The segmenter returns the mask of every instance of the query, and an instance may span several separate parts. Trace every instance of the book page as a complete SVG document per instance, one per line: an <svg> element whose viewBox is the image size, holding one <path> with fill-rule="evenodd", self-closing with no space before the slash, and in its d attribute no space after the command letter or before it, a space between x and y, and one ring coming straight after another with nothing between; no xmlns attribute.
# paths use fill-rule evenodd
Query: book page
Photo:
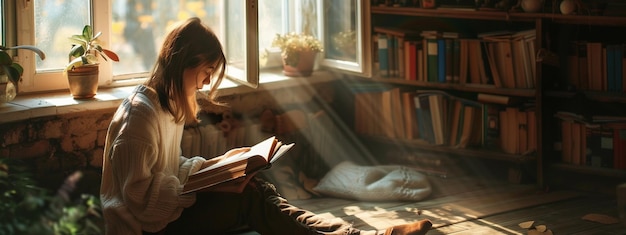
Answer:
<svg viewBox="0 0 626 235"><path fill-rule="evenodd" d="M198 174L207 171L235 162L243 160L256 155L261 156L266 160L273 154L275 150L274 150L276 142L276 138L273 136L251 147L249 151L241 153L242 154L232 156L200 170L193 174Z"/></svg>
<svg viewBox="0 0 626 235"><path fill-rule="evenodd" d="M269 162L272 163L276 161L278 159L286 152L296 144L294 143L290 143L292 144L282 145L281 143L281 145L272 156Z"/></svg>

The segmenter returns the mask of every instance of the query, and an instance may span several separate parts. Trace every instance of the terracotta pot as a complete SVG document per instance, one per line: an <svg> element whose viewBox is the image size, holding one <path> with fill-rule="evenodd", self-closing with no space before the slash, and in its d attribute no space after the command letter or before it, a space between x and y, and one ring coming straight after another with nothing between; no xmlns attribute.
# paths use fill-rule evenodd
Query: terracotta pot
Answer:
<svg viewBox="0 0 626 235"><path fill-rule="evenodd" d="M98 65L88 65L86 66L77 67L71 70L67 71L67 77L68 79L70 92L75 99L86 99L94 97L96 95L98 87L98 81L99 69Z"/></svg>
<svg viewBox="0 0 626 235"><path fill-rule="evenodd" d="M521 0L521 8L526 12L532 13L541 11L542 8L544 3L544 0Z"/></svg>
<svg viewBox="0 0 626 235"><path fill-rule="evenodd" d="M315 59L317 55L317 52L305 51L300 53L298 64L296 67L291 66L286 64L283 59L283 74L287 76L296 77L307 77L312 74L315 63Z"/></svg>

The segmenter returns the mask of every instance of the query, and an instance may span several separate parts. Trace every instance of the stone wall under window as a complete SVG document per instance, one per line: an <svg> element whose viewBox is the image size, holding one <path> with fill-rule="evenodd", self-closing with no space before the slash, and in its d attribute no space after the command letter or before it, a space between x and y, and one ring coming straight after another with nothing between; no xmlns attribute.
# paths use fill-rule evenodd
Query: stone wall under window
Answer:
<svg viewBox="0 0 626 235"><path fill-rule="evenodd" d="M26 120L0 124L0 158L10 158L23 160L33 167L35 178L47 182L45 185L54 188L61 184L64 178L75 171L82 171L85 178L83 185L90 191L97 192L99 185L99 176L101 169L104 143L107 129L115 109L100 110L34 118ZM238 117L251 122L258 122L259 115L265 110L270 109L278 114L293 109L301 109L305 112L310 113L318 111L322 108L320 104L326 105L333 100L333 90L331 84L321 83L311 87L292 87L273 90L262 90L248 93L223 96L218 99L227 104L230 111Z"/></svg>

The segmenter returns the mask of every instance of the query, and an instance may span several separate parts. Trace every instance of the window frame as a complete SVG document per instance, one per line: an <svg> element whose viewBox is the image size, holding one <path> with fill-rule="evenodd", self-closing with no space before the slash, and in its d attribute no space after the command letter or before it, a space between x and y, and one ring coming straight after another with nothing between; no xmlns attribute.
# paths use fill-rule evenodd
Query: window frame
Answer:
<svg viewBox="0 0 626 235"><path fill-rule="evenodd" d="M372 62L370 49L371 39L363 36L370 30L369 15L369 4L361 0L356 0L357 6L357 34L359 53L356 63L327 59L324 53L318 59L319 67L325 67L364 77L371 77ZM24 73L19 88L19 93L28 93L64 90L68 89L68 83L61 71L41 73L36 73L35 61L38 57L33 53L21 53L15 58L24 68ZM5 35L14 35L16 44L23 45L35 45L34 24L34 1L4 1L5 12L13 12L4 16L6 27ZM254 37L246 37L248 47L253 47L257 50L247 50L248 63L255 66L247 65L245 71L253 71L244 77L243 72L231 73L227 74L227 78L235 83L257 88L259 83L263 81L267 74L259 68L258 21L256 16L258 16L257 0L246 1L246 10L255 17L248 17L247 32L253 32ZM112 5L111 0L90 0L91 8L91 20L95 31L102 32L101 39L106 48L111 41ZM134 85L141 83L145 78L137 78L139 74L112 76L112 63L100 63L99 87L112 87ZM320 38L324 40L323 21L324 0L317 0L317 31ZM287 30L300 30L299 22L294 15L289 14L289 18L283 27ZM294 5L291 5L290 10L295 5L296 11L301 5L301 1L295 1ZM7 43L11 42L8 36Z"/></svg>
<svg viewBox="0 0 626 235"><path fill-rule="evenodd" d="M372 41L371 37L367 37L366 35L371 35L371 24L369 15L370 11L370 6L369 1L358 0L354 0L357 14L355 21L357 43L356 58L356 62L340 60L329 58L327 55L328 50L325 50L322 56L320 63L323 66L339 70L345 73L368 78L372 77L372 69L373 65L372 60L372 53L371 49ZM318 0L318 11L320 15L318 18L318 33L322 39L327 39L326 31L324 28L325 23L324 20L328 18L325 14L324 0Z"/></svg>

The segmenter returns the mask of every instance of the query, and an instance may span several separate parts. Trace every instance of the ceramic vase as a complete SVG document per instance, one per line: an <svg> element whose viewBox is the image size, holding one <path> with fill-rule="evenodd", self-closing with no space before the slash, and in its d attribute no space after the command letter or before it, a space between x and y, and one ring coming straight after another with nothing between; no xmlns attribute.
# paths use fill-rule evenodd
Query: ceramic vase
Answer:
<svg viewBox="0 0 626 235"><path fill-rule="evenodd" d="M572 14L576 11L576 5L575 0L563 0L560 5L560 10L563 15L567 15Z"/></svg>
<svg viewBox="0 0 626 235"><path fill-rule="evenodd" d="M521 0L521 7L524 11L525 12L533 13L536 12L540 12L543 6L544 2L544 0Z"/></svg>

